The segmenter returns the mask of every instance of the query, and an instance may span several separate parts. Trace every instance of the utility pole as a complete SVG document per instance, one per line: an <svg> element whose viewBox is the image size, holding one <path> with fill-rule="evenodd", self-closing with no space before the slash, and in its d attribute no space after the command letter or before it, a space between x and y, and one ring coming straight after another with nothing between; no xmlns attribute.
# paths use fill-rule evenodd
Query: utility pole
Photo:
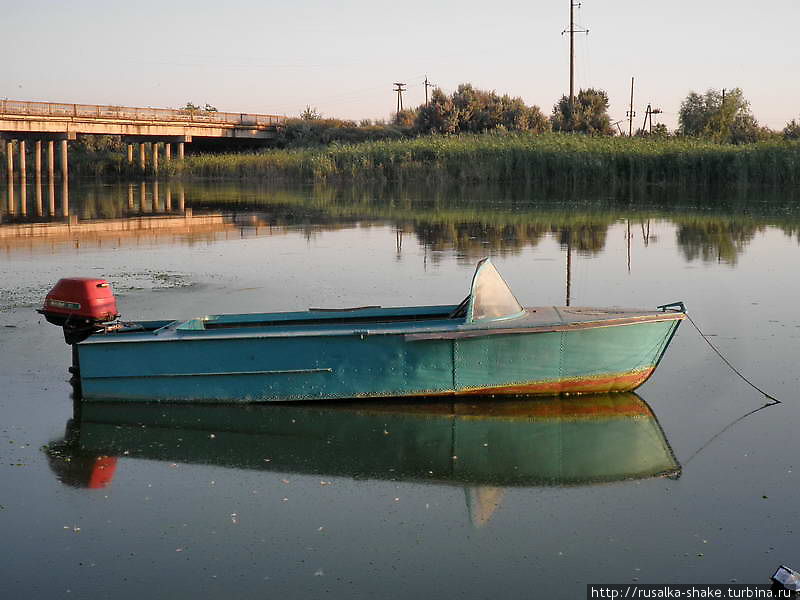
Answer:
<svg viewBox="0 0 800 600"><path fill-rule="evenodd" d="M429 103L428 94L428 88L430 87L434 87L432 86L436 85L428 81L427 75L426 75L424 83L425 89L425 104L427 107Z"/></svg>
<svg viewBox="0 0 800 600"><path fill-rule="evenodd" d="M573 0L569 0L570 6L570 25L568 30L562 31L562 34L569 32L570 36L570 79L569 100L570 120L572 120L573 110L575 100L574 85L574 33L584 32L588 35L589 31L588 29L575 29L574 18L574 8L582 6L580 2L577 3Z"/></svg>
<svg viewBox="0 0 800 600"><path fill-rule="evenodd" d="M633 119L635 116L635 111L633 110L634 96L634 77L631 78L631 86L630 105L629 110L626 116L628 116L629 120L629 137L633 136L632 135L632 127Z"/></svg>
<svg viewBox="0 0 800 600"><path fill-rule="evenodd" d="M652 119L652 115L657 114L661 114L663 111L659 108L652 108L651 103L648 103L643 123L642 131L645 131L648 126L648 120L649 122L649 133L652 134L652 126L653 128Z"/></svg>
<svg viewBox="0 0 800 600"><path fill-rule="evenodd" d="M648 107L650 113L649 120L649 131L652 135L652 126L653 128L652 119L652 115L656 114L660 114L663 112L662 109L658 108L652 109L649 104Z"/></svg>
<svg viewBox="0 0 800 600"><path fill-rule="evenodd" d="M393 89L397 94L397 113L399 113L403 110L402 93L407 90L405 89L406 83L396 82L392 85L397 86Z"/></svg>

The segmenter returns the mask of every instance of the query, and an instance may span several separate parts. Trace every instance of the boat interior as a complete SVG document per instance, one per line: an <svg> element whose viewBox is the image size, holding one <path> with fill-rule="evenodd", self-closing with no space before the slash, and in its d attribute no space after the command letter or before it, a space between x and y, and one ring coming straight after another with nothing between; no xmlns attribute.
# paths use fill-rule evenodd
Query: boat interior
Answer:
<svg viewBox="0 0 800 600"><path fill-rule="evenodd" d="M171 320L128 323L117 329L116 333L151 332L156 333L206 331L259 328L290 333L309 328L341 329L355 329L362 325L393 330L401 329L438 328L453 329L463 325L491 326L495 323L525 317L529 325L560 324L602 320L624 316L634 316L633 312L602 309L544 307L524 310L489 259L484 259L479 262L472 280L470 292L462 302L456 305L397 307L364 306L348 308L311 308L306 311L288 312L214 315L184 320Z"/></svg>

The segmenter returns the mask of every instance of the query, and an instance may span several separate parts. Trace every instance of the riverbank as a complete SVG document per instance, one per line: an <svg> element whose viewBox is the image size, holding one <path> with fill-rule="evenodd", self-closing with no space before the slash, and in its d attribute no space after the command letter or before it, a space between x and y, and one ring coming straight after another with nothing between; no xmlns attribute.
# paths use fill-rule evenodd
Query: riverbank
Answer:
<svg viewBox="0 0 800 600"><path fill-rule="evenodd" d="M726 193L733 189L766 187L781 191L795 190L800 184L800 141L775 140L743 145L722 144L696 138L653 138L595 137L567 134L489 133L445 136L431 135L412 138L297 148L275 148L256 151L188 155L184 161L161 161L158 177L185 180L247 180L291 184L355 182L360 183L447 183L466 184L521 183L553 193L570 193L576 190L604 191L614 195L638 189L674 188ZM71 176L133 180L155 175L150 163L143 174L137 163L129 164L122 150L110 143L100 147L78 147L71 153L70 172Z"/></svg>
<svg viewBox="0 0 800 600"><path fill-rule="evenodd" d="M350 180L359 181L398 181L443 180L474 182L520 181L576 188L601 186L613 188L646 185L675 185L722 187L752 185L788 187L800 184L800 142L773 141L744 145L721 144L695 139L603 138L564 134L477 134L453 136L427 136L404 140L371 142L304 149L276 149L247 154L190 155L183 163L173 162L164 166L164 173L173 178L256 179L303 182Z"/></svg>

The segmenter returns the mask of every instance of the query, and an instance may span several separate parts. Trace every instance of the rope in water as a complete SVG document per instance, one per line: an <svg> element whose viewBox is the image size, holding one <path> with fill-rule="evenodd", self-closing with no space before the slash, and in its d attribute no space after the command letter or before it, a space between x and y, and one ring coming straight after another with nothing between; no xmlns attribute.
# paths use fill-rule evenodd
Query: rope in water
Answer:
<svg viewBox="0 0 800 600"><path fill-rule="evenodd" d="M733 365L714 345L700 329L689 314L685 312L686 317L702 338L727 366L747 384L775 404L783 403L782 401L769 394L754 384Z"/></svg>

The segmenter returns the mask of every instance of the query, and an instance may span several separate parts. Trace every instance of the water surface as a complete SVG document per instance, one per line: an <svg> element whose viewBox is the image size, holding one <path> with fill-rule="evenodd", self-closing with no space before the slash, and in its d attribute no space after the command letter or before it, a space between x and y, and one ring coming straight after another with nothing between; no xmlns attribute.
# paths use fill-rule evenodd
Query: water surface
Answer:
<svg viewBox="0 0 800 600"><path fill-rule="evenodd" d="M586 582L765 582L779 563L797 563L795 532L800 515L794 496L800 318L796 312L799 214L782 198L738 197L705 201L701 194L630 198L543 197L526 189L466 187L286 188L224 184L105 184L72 182L66 204L62 189L16 191L0 212L0 520L7 552L0 573L8 597L239 597L497 597L583 597ZM524 305L652 306L683 299L696 322L733 363L784 403L749 414L767 401L730 373L687 322L681 327L654 377L634 394L575 400L512 399L500 402L393 403L204 408L102 405L75 416L67 377L69 351L59 331L33 311L59 276L105 276L113 283L124 318L187 318L206 314L364 305L454 304L465 295L476 260L489 254Z"/></svg>

